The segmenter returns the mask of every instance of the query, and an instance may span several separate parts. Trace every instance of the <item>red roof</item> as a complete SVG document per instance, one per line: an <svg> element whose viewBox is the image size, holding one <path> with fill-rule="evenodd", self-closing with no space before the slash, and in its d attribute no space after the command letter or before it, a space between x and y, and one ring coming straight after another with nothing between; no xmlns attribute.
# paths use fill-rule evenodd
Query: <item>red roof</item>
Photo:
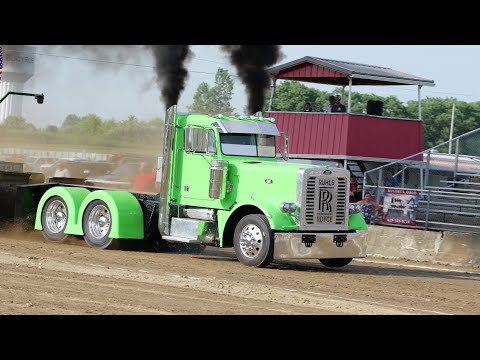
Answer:
<svg viewBox="0 0 480 360"><path fill-rule="evenodd" d="M324 84L345 86L349 84L349 79L352 78L352 85L419 85L434 86L434 81L388 68L378 66L335 60L307 56L281 65L270 68L269 72L275 79L290 79L305 82L320 83Z"/></svg>

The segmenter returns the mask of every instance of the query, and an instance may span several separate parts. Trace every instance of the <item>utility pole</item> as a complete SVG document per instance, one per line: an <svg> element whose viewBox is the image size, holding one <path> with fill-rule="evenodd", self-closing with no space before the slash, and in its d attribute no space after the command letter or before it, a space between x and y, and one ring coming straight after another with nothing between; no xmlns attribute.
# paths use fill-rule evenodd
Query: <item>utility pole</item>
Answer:
<svg viewBox="0 0 480 360"><path fill-rule="evenodd" d="M452 140L453 135L454 121L455 103L453 103L452 110L451 125L450 130L449 145L448 154L451 154Z"/></svg>

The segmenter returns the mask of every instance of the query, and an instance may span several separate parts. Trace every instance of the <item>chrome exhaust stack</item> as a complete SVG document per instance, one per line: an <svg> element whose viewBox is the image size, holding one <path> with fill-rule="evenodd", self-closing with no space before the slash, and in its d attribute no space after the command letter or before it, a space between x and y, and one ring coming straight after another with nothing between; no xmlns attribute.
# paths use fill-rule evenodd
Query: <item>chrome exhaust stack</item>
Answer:
<svg viewBox="0 0 480 360"><path fill-rule="evenodd" d="M228 161L224 160L211 160L210 173L209 198L213 199L224 199L226 194L226 183L228 168Z"/></svg>
<svg viewBox="0 0 480 360"><path fill-rule="evenodd" d="M161 177L159 207L159 216L158 225L160 233L162 236L170 234L169 214L169 198L168 200L170 184L169 182L172 157L173 139L175 124L176 104L167 109L165 123L163 153L162 172Z"/></svg>

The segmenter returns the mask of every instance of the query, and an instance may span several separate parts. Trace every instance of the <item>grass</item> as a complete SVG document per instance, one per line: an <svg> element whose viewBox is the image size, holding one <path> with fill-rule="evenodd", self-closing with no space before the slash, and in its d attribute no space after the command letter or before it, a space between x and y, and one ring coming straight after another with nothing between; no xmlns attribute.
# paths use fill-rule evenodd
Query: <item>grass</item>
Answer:
<svg viewBox="0 0 480 360"><path fill-rule="evenodd" d="M0 148L9 148L39 150L49 151L88 152L113 154L119 151L126 153L133 153L159 155L162 151L162 145L163 139L157 143L149 142L137 142L122 140L109 139L105 142L95 138L86 139L79 136L58 136L53 139L37 136L20 136L17 134L3 134L0 140Z"/></svg>

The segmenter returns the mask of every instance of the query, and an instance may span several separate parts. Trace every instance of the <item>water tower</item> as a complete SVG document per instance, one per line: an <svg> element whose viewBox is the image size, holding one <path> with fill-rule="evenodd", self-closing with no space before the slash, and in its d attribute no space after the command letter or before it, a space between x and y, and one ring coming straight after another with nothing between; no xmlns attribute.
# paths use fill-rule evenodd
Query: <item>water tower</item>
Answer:
<svg viewBox="0 0 480 360"><path fill-rule="evenodd" d="M34 75L35 48L31 46L19 45L0 45L3 53L3 66L2 79L0 82L0 98L10 91L19 92L24 92L24 83ZM0 105L0 124L7 117L11 115L22 116L22 110L23 96L8 96Z"/></svg>

